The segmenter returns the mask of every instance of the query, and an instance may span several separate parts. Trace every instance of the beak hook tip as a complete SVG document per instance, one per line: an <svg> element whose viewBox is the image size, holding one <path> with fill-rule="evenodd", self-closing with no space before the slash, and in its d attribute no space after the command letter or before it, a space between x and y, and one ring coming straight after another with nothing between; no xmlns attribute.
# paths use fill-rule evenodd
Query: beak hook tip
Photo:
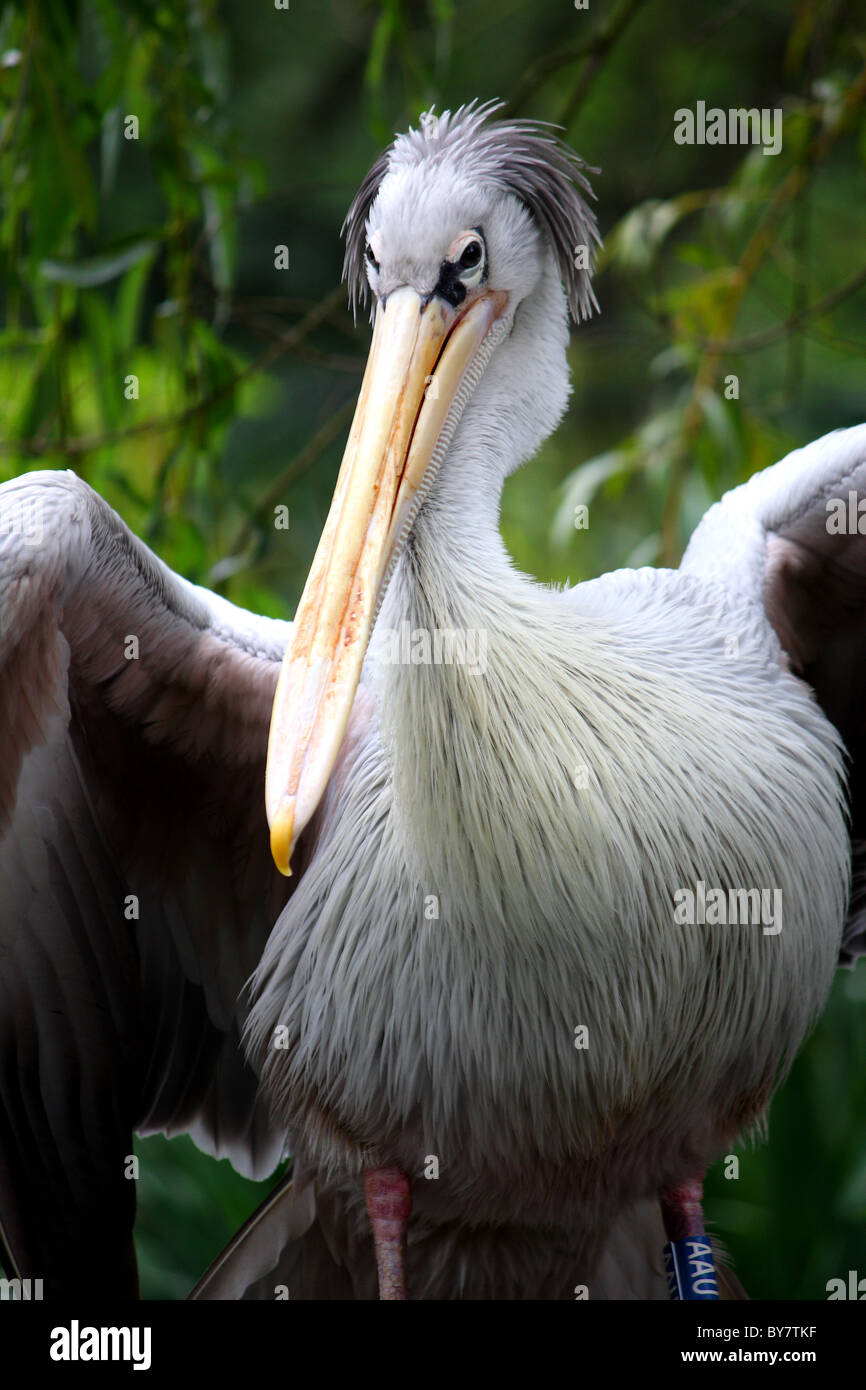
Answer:
<svg viewBox="0 0 866 1390"><path fill-rule="evenodd" d="M281 805L271 825L270 836L271 853L276 867L283 876L291 877L290 859L293 847L292 843L294 816L292 803L287 799Z"/></svg>

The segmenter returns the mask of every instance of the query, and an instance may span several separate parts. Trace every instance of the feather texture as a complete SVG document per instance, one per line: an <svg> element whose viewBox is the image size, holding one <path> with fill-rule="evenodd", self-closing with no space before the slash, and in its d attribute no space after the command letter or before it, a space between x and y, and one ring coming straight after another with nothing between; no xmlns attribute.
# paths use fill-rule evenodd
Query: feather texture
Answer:
<svg viewBox="0 0 866 1390"><path fill-rule="evenodd" d="M24 1276L43 1277L50 1292L88 1277L91 1289L135 1288L130 1239L135 1187L123 1174L133 1132L190 1132L201 1146L257 1177L270 1173L280 1156L285 1136L271 1124L238 1044L245 1013L237 998L288 891L269 862L261 792L269 712L287 625L254 618L171 575L89 488L70 473L30 474L0 488L0 845L0 1217L9 1259ZM33 544L20 522L38 517L40 542Z"/></svg>

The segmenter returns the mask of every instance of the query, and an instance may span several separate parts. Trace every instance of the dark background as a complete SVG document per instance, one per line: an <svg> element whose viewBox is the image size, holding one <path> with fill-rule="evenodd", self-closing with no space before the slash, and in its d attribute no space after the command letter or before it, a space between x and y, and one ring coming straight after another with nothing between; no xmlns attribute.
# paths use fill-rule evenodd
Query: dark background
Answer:
<svg viewBox="0 0 866 1390"><path fill-rule="evenodd" d="M0 481L31 467L74 467L178 571L264 613L291 616L327 509L370 331L346 312L339 227L351 197L381 145L428 107L502 96L513 113L556 121L592 166L605 245L595 282L602 314L572 333L573 406L563 427L506 489L502 531L519 566L546 581L575 581L624 564L675 563L696 520L719 493L821 432L866 418L866 14L862 3L766 0L700 5L673 0L593 0L585 11L563 0L461 0L301 3L280 11L269 1L34 0L0 6ZM736 1181L719 1164L709 1178L706 1211L752 1297L824 1298L827 1279L866 1272L866 968L839 977L828 1010L771 1109L767 1135L741 1145ZM180 1298L265 1192L198 1153L187 1139L141 1141L138 1243L146 1296ZM776 158L749 147L676 145L673 112L701 100L709 106L783 108L784 146ZM290 507L290 531L273 530L273 507ZM589 530L573 529L575 503L590 505ZM289 269L274 269L274 246L288 247ZM739 398L725 399L724 379L738 377ZM127 375L139 377L138 399L123 394ZM125 139L129 115L138 118L138 139Z"/></svg>

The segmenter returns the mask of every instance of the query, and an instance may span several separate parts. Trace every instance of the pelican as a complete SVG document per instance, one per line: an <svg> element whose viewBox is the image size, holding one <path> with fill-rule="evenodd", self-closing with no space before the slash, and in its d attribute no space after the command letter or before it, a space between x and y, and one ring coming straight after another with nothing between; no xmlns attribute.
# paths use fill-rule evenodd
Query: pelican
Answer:
<svg viewBox="0 0 866 1390"><path fill-rule="evenodd" d="M256 617L172 574L73 473L30 473L0 488L0 1224L6 1265L58 1296L77 1286L135 1296L134 1187L123 1172L132 1134L189 1132L201 1147L260 1177L289 1151L294 1169L195 1290L206 1297L370 1298L667 1297L737 1296L736 1280L713 1261L699 1202L704 1169L756 1124L826 999L835 969L866 950L859 900L851 895L864 811L856 758L863 735L865 540L828 520L866 488L866 425L839 431L796 451L710 508L677 570L622 571L558 592L516 572L497 529L502 485L556 427L568 403L567 322L597 308L588 269L598 236L584 164L547 126L502 118L490 102L423 118L375 161L346 217L345 277L354 303L372 302L373 343L330 512L292 625Z"/></svg>

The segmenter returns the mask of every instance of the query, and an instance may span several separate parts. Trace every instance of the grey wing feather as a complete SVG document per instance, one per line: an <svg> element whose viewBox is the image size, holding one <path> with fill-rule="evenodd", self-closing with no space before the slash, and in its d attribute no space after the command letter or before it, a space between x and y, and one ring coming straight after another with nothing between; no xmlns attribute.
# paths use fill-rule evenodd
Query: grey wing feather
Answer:
<svg viewBox="0 0 866 1390"><path fill-rule="evenodd" d="M303 1242L313 1227L316 1214L315 1195L311 1184L299 1190L291 1178L285 1178L240 1229L202 1277L189 1296L191 1300L202 1301L225 1300L274 1300L280 1285L286 1289L290 1298L299 1295L298 1270L303 1257Z"/></svg>
<svg viewBox="0 0 866 1390"><path fill-rule="evenodd" d="M810 685L826 715L839 730L849 755L849 793L852 839L852 894L839 962L847 965L866 952L866 424L832 433L793 453L727 495L707 513L691 539L681 569L715 582L747 603L762 606L792 670Z"/></svg>
<svg viewBox="0 0 866 1390"><path fill-rule="evenodd" d="M7 1262L20 1274L53 1278L58 1287L79 1278L82 1259L92 1267L91 1287L135 1288L130 1239L134 1186L122 1173L133 1132L190 1132L200 1146L258 1178L273 1170L285 1140L270 1122L239 1044L246 1013L240 994L290 889L270 863L263 805L263 775L270 707L289 625L256 618L178 578L157 560L93 491L71 473L28 474L0 488L0 1181L0 1232Z"/></svg>

